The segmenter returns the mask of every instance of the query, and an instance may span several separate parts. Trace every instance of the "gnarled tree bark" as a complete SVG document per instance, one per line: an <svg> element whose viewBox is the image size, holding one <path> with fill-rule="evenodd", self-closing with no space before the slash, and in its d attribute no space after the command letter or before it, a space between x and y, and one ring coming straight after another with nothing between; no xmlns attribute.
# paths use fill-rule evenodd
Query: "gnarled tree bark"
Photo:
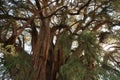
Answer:
<svg viewBox="0 0 120 80"><path fill-rule="evenodd" d="M33 80L46 80L46 65L48 57L49 50L50 44L50 28L48 24L49 24L47 21L47 19L43 19L41 22L42 24L39 32L38 37L36 44L36 48L33 52L33 59L34 73L35 73L33 77Z"/></svg>

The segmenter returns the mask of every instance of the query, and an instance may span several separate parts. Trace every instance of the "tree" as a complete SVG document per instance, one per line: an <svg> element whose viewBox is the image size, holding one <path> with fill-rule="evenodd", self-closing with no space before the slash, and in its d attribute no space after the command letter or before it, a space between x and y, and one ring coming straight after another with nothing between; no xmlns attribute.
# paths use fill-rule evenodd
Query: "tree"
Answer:
<svg viewBox="0 0 120 80"><path fill-rule="evenodd" d="M120 77L120 70L119 66L120 66L119 44L120 40L119 35L120 37L119 30L120 23L119 14L119 5L120 1L118 0L115 1L111 0L33 0L1 0L0 3L0 43L0 51L2 55L1 58L1 75L2 73L1 79L5 79L5 78L9 79L18 80L101 80L108 80L106 79L114 80L112 79L118 80ZM106 52L104 47L107 43L111 46ZM27 52L26 47L32 47ZM112 47L113 49L111 52Z"/></svg>

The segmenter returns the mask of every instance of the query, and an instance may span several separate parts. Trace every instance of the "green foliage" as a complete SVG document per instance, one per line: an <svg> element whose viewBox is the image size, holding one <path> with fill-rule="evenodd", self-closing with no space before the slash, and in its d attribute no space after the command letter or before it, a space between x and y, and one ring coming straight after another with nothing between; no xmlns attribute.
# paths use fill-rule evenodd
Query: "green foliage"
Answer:
<svg viewBox="0 0 120 80"><path fill-rule="evenodd" d="M97 52L98 53L99 46L98 46L96 41L96 37L94 33L90 31L85 31L81 33L78 38L79 42L83 43L81 44L83 49L82 50L84 51L83 58L79 57L81 58L79 60L78 56L74 56L72 55L66 64L62 66L60 70L61 70L60 73L62 74L63 80L85 80L90 79L88 80L93 80L94 77L94 80L96 80L95 78L97 77L95 77L97 74L97 70L89 71L88 69L88 65L90 61L92 65L92 63L91 61L95 62L93 61L96 61L98 62L99 61L98 56ZM81 53L80 51L79 54ZM73 52L72 54L74 54Z"/></svg>
<svg viewBox="0 0 120 80"><path fill-rule="evenodd" d="M109 65L105 64L107 63L102 63L102 67L98 69L101 69L99 71L99 75L98 73L99 78L101 78L103 80L109 80L107 79L114 80L119 80L120 78L120 74L119 70L116 70L114 66L114 68Z"/></svg>
<svg viewBox="0 0 120 80"><path fill-rule="evenodd" d="M62 56L63 62L65 62L66 58L70 56L72 43L73 39L71 35L70 36L68 32L63 32L59 37L56 43L55 49L56 53L59 49L60 50L63 52L59 54L63 55Z"/></svg>
<svg viewBox="0 0 120 80"><path fill-rule="evenodd" d="M100 55L102 55L100 51L101 51L100 47L97 42L97 39L96 34L90 31L85 31L81 33L78 38L79 42L79 43L83 43L81 44L83 49L82 50L84 51L83 55L82 55L79 60L78 56L74 56L72 55L69 59L66 64L63 65L60 69L60 74L62 75L60 80L89 80L87 79L92 80L109 80L107 79L114 80L118 80L120 75L120 71L116 69L117 68L111 66L108 62L104 61L108 58L105 58L105 60L101 61L102 56ZM90 66L88 65L94 65L93 70L89 69ZM79 53L81 53L80 51Z"/></svg>
<svg viewBox="0 0 120 80"><path fill-rule="evenodd" d="M88 61L91 57L91 59L95 59L95 60L99 61L98 56L99 52L99 48L100 48L97 42L97 38L95 33L90 31L85 31L80 34L78 40L79 38L79 40L82 44L81 43L84 53L84 54L86 57L87 59L88 57Z"/></svg>
<svg viewBox="0 0 120 80"><path fill-rule="evenodd" d="M3 61L0 62L0 65L4 65L1 67L0 66L1 71L4 71L4 74L5 73L11 75L9 74L14 74L16 78L14 79L23 80L25 77L25 79L29 79L31 77L29 76L28 75L30 70L32 70L32 67L30 63L31 62L31 58L29 54L23 50L23 51L20 52L22 53L14 52L16 51L14 46L13 45L9 45L4 48L1 46L3 45L0 46L1 48L0 52L4 53L3 54ZM5 71L3 70L7 70Z"/></svg>
<svg viewBox="0 0 120 80"><path fill-rule="evenodd" d="M85 70L86 72L85 67L85 66L79 63L79 60L74 56L70 57L72 58L66 63L68 64L63 65L60 70L61 75L62 73L62 77L63 79L61 80L83 80L83 79L85 75Z"/></svg>
<svg viewBox="0 0 120 80"><path fill-rule="evenodd" d="M120 11L119 8L120 10L120 6L119 3L120 5L120 0L114 0L116 1L112 0L111 4L114 9L118 11Z"/></svg>
<svg viewBox="0 0 120 80"><path fill-rule="evenodd" d="M71 35L68 34L68 32L63 32L65 33L62 33L59 40L61 40L59 42L61 43L58 45L61 45L65 54L68 54L66 55L70 54L71 51L70 51L72 43L73 40Z"/></svg>

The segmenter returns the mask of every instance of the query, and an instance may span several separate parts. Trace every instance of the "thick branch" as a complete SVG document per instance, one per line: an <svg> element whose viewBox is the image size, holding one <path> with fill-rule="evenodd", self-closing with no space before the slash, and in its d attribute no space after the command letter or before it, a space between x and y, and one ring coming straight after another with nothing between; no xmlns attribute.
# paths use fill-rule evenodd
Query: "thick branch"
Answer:
<svg viewBox="0 0 120 80"><path fill-rule="evenodd" d="M38 11L35 12L34 15L31 16L27 21L17 32L16 38L17 37L18 37L26 27L26 26L30 24L30 23L35 17L35 16L39 15L42 11L42 10L51 4L53 3L51 3L47 5L42 8ZM43 18L43 14L42 16L40 15L40 18Z"/></svg>
<svg viewBox="0 0 120 80"><path fill-rule="evenodd" d="M35 0L37 8L38 8L39 11L41 8L39 1L40 0Z"/></svg>
<svg viewBox="0 0 120 80"><path fill-rule="evenodd" d="M103 27L101 26L107 23L112 23L109 21L104 21L96 25L93 29L93 31L97 31L100 27Z"/></svg>
<svg viewBox="0 0 120 80"><path fill-rule="evenodd" d="M4 14L0 14L0 19L9 19L22 20L26 20L24 21L29 20L27 18L17 17L10 15Z"/></svg>
<svg viewBox="0 0 120 80"><path fill-rule="evenodd" d="M64 8L67 8L67 6L63 6L59 8L55 11L49 15L43 18L48 18L53 16L54 15L60 10Z"/></svg>
<svg viewBox="0 0 120 80"><path fill-rule="evenodd" d="M80 13L80 9L81 10L90 4L91 0L88 1L88 2L81 7L79 9L76 13L68 13L71 15L78 15Z"/></svg>

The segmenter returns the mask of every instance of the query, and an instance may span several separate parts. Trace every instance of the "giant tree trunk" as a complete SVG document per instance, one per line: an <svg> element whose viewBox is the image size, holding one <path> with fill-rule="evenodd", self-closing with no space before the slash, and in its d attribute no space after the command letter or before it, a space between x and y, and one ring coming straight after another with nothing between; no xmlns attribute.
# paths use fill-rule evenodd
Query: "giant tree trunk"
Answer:
<svg viewBox="0 0 120 80"><path fill-rule="evenodd" d="M33 61L34 71L33 80L46 80L46 65L48 57L50 42L50 32L49 21L48 23L47 19L43 19L41 22L42 23L38 36L37 42L35 47L36 47L34 51L33 52Z"/></svg>

